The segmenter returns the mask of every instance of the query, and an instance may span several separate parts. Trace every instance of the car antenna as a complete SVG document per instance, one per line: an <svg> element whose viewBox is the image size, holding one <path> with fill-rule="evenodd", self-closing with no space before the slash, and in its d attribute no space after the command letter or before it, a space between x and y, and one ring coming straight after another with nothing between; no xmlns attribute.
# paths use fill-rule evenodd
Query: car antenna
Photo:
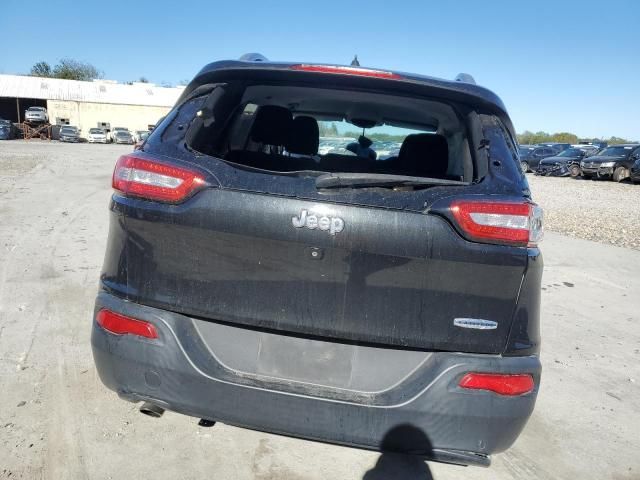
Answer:
<svg viewBox="0 0 640 480"><path fill-rule="evenodd" d="M357 53L349 66L359 67L360 65L359 61L358 60Z"/></svg>

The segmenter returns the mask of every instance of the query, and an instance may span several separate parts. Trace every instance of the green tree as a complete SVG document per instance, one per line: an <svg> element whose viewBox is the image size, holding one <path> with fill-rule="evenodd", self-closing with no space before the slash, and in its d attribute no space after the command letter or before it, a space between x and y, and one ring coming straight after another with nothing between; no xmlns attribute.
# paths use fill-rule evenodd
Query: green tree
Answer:
<svg viewBox="0 0 640 480"><path fill-rule="evenodd" d="M334 137L339 136L339 133L336 124L332 122L319 122L319 135L323 137Z"/></svg>
<svg viewBox="0 0 640 480"><path fill-rule="evenodd" d="M620 144L627 143L633 143L628 140L620 137L613 136L606 140L605 141L610 145Z"/></svg>
<svg viewBox="0 0 640 480"><path fill-rule="evenodd" d="M103 77L103 73L91 64L68 58L64 58L59 61L59 63L53 67L53 78L87 81L94 79Z"/></svg>
<svg viewBox="0 0 640 480"><path fill-rule="evenodd" d="M49 64L45 61L41 61L32 66L30 73L31 76L44 77L52 77L52 70Z"/></svg>
<svg viewBox="0 0 640 480"><path fill-rule="evenodd" d="M567 132L559 132L561 133L556 133L552 135L551 136L552 140L550 141L554 142L565 143L575 144L578 142L578 138L575 134Z"/></svg>

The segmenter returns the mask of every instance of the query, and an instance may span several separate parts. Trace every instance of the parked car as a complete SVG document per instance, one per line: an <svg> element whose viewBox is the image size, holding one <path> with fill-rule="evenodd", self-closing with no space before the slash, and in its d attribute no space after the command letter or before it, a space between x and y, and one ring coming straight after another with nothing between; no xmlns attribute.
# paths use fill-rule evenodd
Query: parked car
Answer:
<svg viewBox="0 0 640 480"><path fill-rule="evenodd" d="M135 142L134 149L135 150L141 149L144 142L149 136L151 132L149 131L143 131L139 136L139 140Z"/></svg>
<svg viewBox="0 0 640 480"><path fill-rule="evenodd" d="M114 127L111 131L109 135L111 141L115 143L116 135L119 132L125 132L130 135L132 135L131 134L127 128L123 127Z"/></svg>
<svg viewBox="0 0 640 480"><path fill-rule="evenodd" d="M104 144L108 143L108 138L106 133L103 129L97 128L91 128L88 134L87 139L89 143L104 143Z"/></svg>
<svg viewBox="0 0 640 480"><path fill-rule="evenodd" d="M115 133L114 139L114 143L119 144L134 144L133 136L127 131L120 130Z"/></svg>
<svg viewBox="0 0 640 480"><path fill-rule="evenodd" d="M640 158L639 158L637 159L636 159L630 171L630 180L634 183L640 183Z"/></svg>
<svg viewBox="0 0 640 480"><path fill-rule="evenodd" d="M555 149L559 152L566 150L566 149L571 148L571 144L567 143L549 142L551 143L543 143L536 145L539 146L545 147L550 147Z"/></svg>
<svg viewBox="0 0 640 480"><path fill-rule="evenodd" d="M72 142L76 143L80 141L80 133L76 126L67 126L60 127L59 138L60 142Z"/></svg>
<svg viewBox="0 0 640 480"><path fill-rule="evenodd" d="M0 140L8 140L13 139L18 137L18 130L15 126L11 121L0 118Z"/></svg>
<svg viewBox="0 0 640 480"><path fill-rule="evenodd" d="M124 399L142 403L141 412L159 418L166 409L203 419L209 425L217 421L269 432L371 449L390 449L450 463L489 465L489 455L507 449L517 438L532 412L540 381L539 330L542 258L537 245L542 235L542 211L532 200L518 163L513 125L500 98L465 75L459 82L359 67L242 61L224 61L206 65L189 84L165 119L148 138L144 152L135 151L120 157L114 169L109 238L92 328L93 357L102 382ZM345 120L349 129L362 131L382 123L405 136L397 158L378 162L354 155L330 153L319 156L319 120ZM447 125L446 134L432 133L437 125Z"/></svg>
<svg viewBox="0 0 640 480"><path fill-rule="evenodd" d="M595 155L602 149L596 145L588 144L576 144L571 146L571 148L575 148L583 150L586 154L585 156L587 157Z"/></svg>
<svg viewBox="0 0 640 480"><path fill-rule="evenodd" d="M582 161L580 165L583 177L588 178L596 177L601 178L610 178L614 181L619 182L629 177L631 168L634 162L640 158L640 144L622 144L607 147L596 155Z"/></svg>
<svg viewBox="0 0 640 480"><path fill-rule="evenodd" d="M598 149L598 150L602 150L608 146L608 142L604 141L598 141L596 142L579 142L579 145L584 146L592 146Z"/></svg>
<svg viewBox="0 0 640 480"><path fill-rule="evenodd" d="M24 113L24 123L35 124L45 123L49 122L49 117L47 111L47 109L43 107L34 106L28 108Z"/></svg>
<svg viewBox="0 0 640 480"><path fill-rule="evenodd" d="M579 176L581 172L580 167L580 161L586 157L586 150L575 148L569 148L554 156L545 158L540 161L535 173L537 175L548 176L570 176L575 177Z"/></svg>
<svg viewBox="0 0 640 480"><path fill-rule="evenodd" d="M546 146L541 147L537 146L524 147L520 146L519 150L520 164L522 172L526 173L536 169L542 159L557 155L560 152L554 148Z"/></svg>
<svg viewBox="0 0 640 480"><path fill-rule="evenodd" d="M150 130L137 130L133 135L134 139L136 143L140 143L144 141L148 136L150 132L148 131Z"/></svg>

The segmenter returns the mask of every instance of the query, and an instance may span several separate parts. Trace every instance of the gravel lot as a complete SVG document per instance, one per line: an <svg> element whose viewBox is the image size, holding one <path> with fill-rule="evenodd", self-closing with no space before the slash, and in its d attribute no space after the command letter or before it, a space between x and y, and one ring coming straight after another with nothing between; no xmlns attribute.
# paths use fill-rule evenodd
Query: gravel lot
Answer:
<svg viewBox="0 0 640 480"><path fill-rule="evenodd" d="M218 424L210 429L198 427L196 420L168 412L159 421L137 413L137 406L118 400L116 395L103 387L94 368L89 339L91 317L106 240L110 176L116 157L131 148L122 146L13 141L0 144L0 479L204 479L312 480L467 479L490 480L531 479L631 480L640 478L640 302L640 252L549 233L543 245L545 264L542 298L543 378L536 408L523 434L509 451L495 456L491 469L457 467L424 462L412 457L385 455L266 434ZM605 216L594 213L636 208L640 187L552 178L530 178L536 200L545 207L551 228L571 224L575 236L588 236L583 229L592 224L596 233L604 228L593 220ZM588 210L571 208L581 202L592 206ZM616 207L599 206L612 201ZM606 231L616 232L610 222Z"/></svg>
<svg viewBox="0 0 640 480"><path fill-rule="evenodd" d="M565 178L539 177L529 173L527 176L535 201L543 207L545 214L545 229L579 238L640 250L640 185L602 180L588 180Z"/></svg>

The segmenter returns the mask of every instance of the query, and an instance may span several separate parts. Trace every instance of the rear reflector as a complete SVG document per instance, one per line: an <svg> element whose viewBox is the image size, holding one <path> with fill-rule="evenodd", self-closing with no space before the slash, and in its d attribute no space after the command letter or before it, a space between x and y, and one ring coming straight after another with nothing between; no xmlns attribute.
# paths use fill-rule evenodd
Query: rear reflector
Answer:
<svg viewBox="0 0 640 480"><path fill-rule="evenodd" d="M103 328L111 333L118 335L126 335L128 334L157 340L158 336L155 326L148 322L128 317L111 311L106 309L101 309L97 315L97 323Z"/></svg>
<svg viewBox="0 0 640 480"><path fill-rule="evenodd" d="M133 196L151 200L172 203L179 203L207 184L200 173L188 169L130 155L125 155L120 157L116 164L112 182L113 188L128 196Z"/></svg>
<svg viewBox="0 0 640 480"><path fill-rule="evenodd" d="M533 391L535 384L532 376L528 374L499 374L477 373L466 373L459 382L460 387L465 389L488 390L504 396L516 396L526 394Z"/></svg>
<svg viewBox="0 0 640 480"><path fill-rule="evenodd" d="M450 208L454 218L466 237L472 240L487 243L495 243L519 246L536 246L543 236L543 229L542 222L543 216L541 208L533 203L525 202L507 202L464 200L453 201Z"/></svg>
<svg viewBox="0 0 640 480"><path fill-rule="evenodd" d="M376 70L363 68L341 66L319 65L310 65L303 64L290 67L293 70L313 72L349 75L368 77L390 79L401 79L404 78L394 72Z"/></svg>

